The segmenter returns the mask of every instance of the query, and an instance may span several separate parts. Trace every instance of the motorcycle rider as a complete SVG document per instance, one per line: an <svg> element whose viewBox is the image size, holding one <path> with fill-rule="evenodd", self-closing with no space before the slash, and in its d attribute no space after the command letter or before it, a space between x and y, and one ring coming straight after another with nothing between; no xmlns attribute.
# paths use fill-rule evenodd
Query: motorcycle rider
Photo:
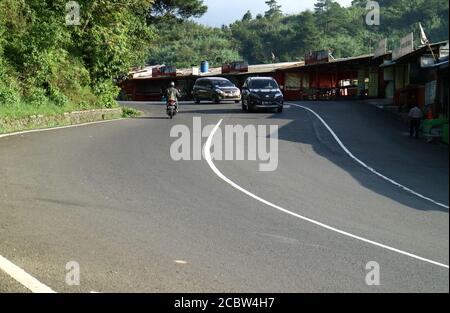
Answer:
<svg viewBox="0 0 450 313"><path fill-rule="evenodd" d="M176 102L176 112L178 112L178 99L181 98L181 95L179 91L175 87L175 82L171 82L170 84L170 88L168 88L166 92L167 102L171 101L171 100Z"/></svg>

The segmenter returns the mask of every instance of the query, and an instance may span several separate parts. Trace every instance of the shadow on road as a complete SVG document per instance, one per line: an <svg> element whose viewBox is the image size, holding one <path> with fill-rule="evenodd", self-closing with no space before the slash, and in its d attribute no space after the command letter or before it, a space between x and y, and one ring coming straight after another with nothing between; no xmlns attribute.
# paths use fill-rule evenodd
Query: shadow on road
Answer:
<svg viewBox="0 0 450 313"><path fill-rule="evenodd" d="M387 116L377 109L365 103L353 102L340 103L332 102L312 103L301 104L316 111L333 129L347 147L355 156L386 176L415 191L444 204L448 204L448 187L449 183L448 160L448 146L427 144L423 142L418 142L404 135L405 125ZM381 195L418 210L434 210L448 212L448 209L443 208L409 193L375 175L355 162L344 152L321 122L312 114L300 108L295 108L297 115L293 118L292 114L280 114L271 116L277 119L288 119L292 121L279 130L279 139L282 140L310 145L316 153L332 162L347 172L363 186Z"/></svg>
<svg viewBox="0 0 450 313"><path fill-rule="evenodd" d="M183 109L182 107L180 113L185 114L195 114L212 115L231 114L236 114L241 113L243 112L239 109L230 108L230 109L213 109L195 110Z"/></svg>
<svg viewBox="0 0 450 313"><path fill-rule="evenodd" d="M132 119L143 120L163 120L170 119L166 116L157 117L151 116L141 116L139 117L135 117Z"/></svg>

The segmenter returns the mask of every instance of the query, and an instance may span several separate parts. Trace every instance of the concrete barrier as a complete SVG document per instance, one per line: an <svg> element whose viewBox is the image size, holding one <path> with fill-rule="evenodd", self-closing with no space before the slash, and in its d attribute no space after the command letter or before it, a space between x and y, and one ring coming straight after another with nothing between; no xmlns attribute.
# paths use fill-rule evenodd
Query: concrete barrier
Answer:
<svg viewBox="0 0 450 313"><path fill-rule="evenodd" d="M122 117L123 113L122 108L115 108L113 109L103 109L80 111L48 116L40 115L34 115L18 119L0 118L0 133L4 133L15 132L25 130L62 126L73 125L98 121L114 119Z"/></svg>

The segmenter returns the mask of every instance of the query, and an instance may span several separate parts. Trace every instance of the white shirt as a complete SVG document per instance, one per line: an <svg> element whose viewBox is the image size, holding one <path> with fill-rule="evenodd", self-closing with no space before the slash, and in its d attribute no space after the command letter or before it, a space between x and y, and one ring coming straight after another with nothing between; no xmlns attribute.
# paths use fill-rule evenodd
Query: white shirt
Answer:
<svg viewBox="0 0 450 313"><path fill-rule="evenodd" d="M410 111L408 115L408 116L412 118L417 119L423 118L424 115L421 109L416 106L417 107L413 107Z"/></svg>

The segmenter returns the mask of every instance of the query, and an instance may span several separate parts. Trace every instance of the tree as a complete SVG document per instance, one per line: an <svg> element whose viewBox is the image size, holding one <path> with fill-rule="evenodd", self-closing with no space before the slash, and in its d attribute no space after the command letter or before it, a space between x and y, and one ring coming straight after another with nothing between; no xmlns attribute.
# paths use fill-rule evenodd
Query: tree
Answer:
<svg viewBox="0 0 450 313"><path fill-rule="evenodd" d="M303 56L310 51L320 50L320 42L321 34L319 30L316 25L316 22L314 14L308 11L305 11L298 16L295 26L295 34L293 40L302 56Z"/></svg>
<svg viewBox="0 0 450 313"><path fill-rule="evenodd" d="M328 11L329 7L330 9L331 3L334 1L330 0L317 0L317 1L314 5L316 14L317 13L322 13Z"/></svg>
<svg viewBox="0 0 450 313"><path fill-rule="evenodd" d="M252 20L253 18L253 16L250 10L248 10L245 14L242 19L242 21L247 22Z"/></svg>
<svg viewBox="0 0 450 313"><path fill-rule="evenodd" d="M352 7L341 7L336 1L326 0L321 0L316 2L316 8L314 12L306 11L299 14L285 16L281 15L276 19L260 16L250 21L233 23L229 28L236 47L244 59L252 63L259 63L270 62L272 50L280 61L288 61L297 60L310 50L331 49L336 57L345 57L368 53L368 43L377 41L386 37L390 38L390 47L398 43L399 38L412 31L417 31L417 22L421 22L430 38L435 42L448 39L448 1L442 0L416 0L412 1L400 0L379 0L382 12L382 23L379 27L369 29L365 22L366 11L365 6L367 0L354 0Z"/></svg>
<svg viewBox="0 0 450 313"><path fill-rule="evenodd" d="M10 92L13 88L20 93L21 101L35 105L52 104L63 107L67 104L109 106L116 105L115 100L118 90L115 84L117 78L129 71L130 67L142 63L154 37L152 30L147 23L147 18L152 2L151 0L136 0L126 4L120 0L79 0L82 10L82 24L78 26L64 24L64 14L67 0L42 1L38 0L1 0L0 5L0 21L5 22L6 31L1 34L3 48L0 52L0 61L7 70L8 86Z"/></svg>
<svg viewBox="0 0 450 313"><path fill-rule="evenodd" d="M167 21L162 21L157 24L159 40L165 44L155 45L151 48L148 58L148 63L153 64L161 64L172 65L181 68L185 68L193 66L197 66L204 60L208 60L212 66L220 66L224 63L240 60L242 58L233 46L233 43L226 28L212 28L201 25L191 21L184 21L177 23L171 23Z"/></svg>
<svg viewBox="0 0 450 313"><path fill-rule="evenodd" d="M201 17L207 11L208 7L204 5L203 0L154 0L151 12L151 19L155 20L163 18L173 18L173 17L185 20L194 17Z"/></svg>
<svg viewBox="0 0 450 313"><path fill-rule="evenodd" d="M338 3L332 0L318 0L315 6L315 13L317 17L317 25L322 28L325 33L329 33L331 30L335 33L339 32L341 27L343 27L345 18L345 9L341 7Z"/></svg>
<svg viewBox="0 0 450 313"><path fill-rule="evenodd" d="M268 18L280 17L282 14L281 5L278 5L278 2L275 0L269 0L265 2L268 5L269 9L269 10L265 12L265 17Z"/></svg>

